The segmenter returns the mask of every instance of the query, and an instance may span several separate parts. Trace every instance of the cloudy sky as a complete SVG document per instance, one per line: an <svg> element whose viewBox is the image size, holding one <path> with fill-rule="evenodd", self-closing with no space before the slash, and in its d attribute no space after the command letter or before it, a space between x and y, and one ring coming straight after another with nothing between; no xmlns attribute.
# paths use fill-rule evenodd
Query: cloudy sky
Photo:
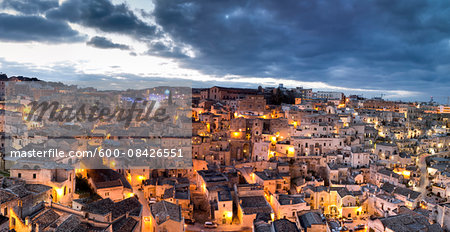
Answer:
<svg viewBox="0 0 450 232"><path fill-rule="evenodd" d="M166 82L202 87L216 85L240 87L275 86L282 82L286 87L302 86L319 90L328 90L362 94L367 97L384 95L389 99L414 100L429 100L432 95L435 100L445 103L450 95L450 1L444 0L417 1L413 0L396 1L388 0L352 0L332 1L314 0L271 1L261 0L229 0L225 1L205 0L138 0L134 1L108 0L0 0L0 71L9 75L20 75L36 77L42 79L96 87L104 89L139 88Z"/></svg>

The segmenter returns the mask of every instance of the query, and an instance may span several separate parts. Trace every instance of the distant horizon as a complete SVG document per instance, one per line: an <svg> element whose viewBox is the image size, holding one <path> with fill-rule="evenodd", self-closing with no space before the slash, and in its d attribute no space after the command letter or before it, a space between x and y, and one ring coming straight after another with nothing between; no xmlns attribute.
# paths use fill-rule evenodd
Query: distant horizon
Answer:
<svg viewBox="0 0 450 232"><path fill-rule="evenodd" d="M243 86L227 85L226 83L209 85L204 82L197 82L199 83L203 83L203 85L195 86L185 86L193 89L210 88L215 86L220 87L227 88L231 88L246 89L244 88L252 89L256 89L260 86L263 88L278 88L280 84L284 85L282 86L288 89L293 89L298 87L302 87L305 89L311 89L314 91L319 91L342 92L346 96L356 95L366 99L373 99L380 98L386 101L395 101L409 103L429 103L430 100L426 101L405 99L404 98L396 99L391 99L383 97L386 94L380 95L382 94L376 95L377 94L367 96L367 95L349 92L347 91L342 91L331 89L320 89L310 88L302 86L288 87L282 83L275 85L264 86L262 85L247 85ZM146 87L138 86L141 88L130 88L126 87L122 88L116 88L121 86L115 85L116 89L99 88L98 86L90 85L81 85L73 82L69 82L54 80L45 80L40 78L36 76L14 75L9 75L6 73L0 72L0 74L4 74L8 76L8 78L15 77L35 78L41 81L57 83L62 83L66 85L75 85L80 88L93 88L100 91L121 91L129 89L134 89L138 90L143 89L158 87L162 87L165 85L151 86ZM446 101L447 99L440 102L433 98L433 102L439 105L447 105Z"/></svg>

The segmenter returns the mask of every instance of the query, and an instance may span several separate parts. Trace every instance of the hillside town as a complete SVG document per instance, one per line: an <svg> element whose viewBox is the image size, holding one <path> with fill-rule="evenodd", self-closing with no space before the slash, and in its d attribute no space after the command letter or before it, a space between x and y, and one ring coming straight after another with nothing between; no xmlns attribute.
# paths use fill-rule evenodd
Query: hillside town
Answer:
<svg viewBox="0 0 450 232"><path fill-rule="evenodd" d="M285 87L231 88L215 86L208 88L191 88L192 95L185 96L172 90L150 96L168 109L170 124L133 121L126 127L118 128L113 126L117 121L98 120L87 123L69 122L28 121L30 95L42 99L55 95L66 107L76 101L107 105L109 99L138 101L134 96L143 93L130 90L114 93L56 83L45 84L41 80L22 77L9 77L2 73L0 78L2 157L0 176L0 231L88 231L129 232L135 231L168 232L176 231L327 232L420 232L450 231L450 106L432 101L426 102L391 101L380 97L366 98L337 91L322 91L299 87L291 88ZM122 151L125 144L127 149L180 149L180 154L188 152L182 159L144 162L136 157L114 157L83 163L83 159L64 157L45 159L11 156L12 148L19 150L46 149L84 151L111 148ZM8 83L15 83L15 91L12 95L6 91ZM133 133L140 136L122 138ZM23 88L23 82L33 83ZM181 106L188 101L189 108Z"/></svg>

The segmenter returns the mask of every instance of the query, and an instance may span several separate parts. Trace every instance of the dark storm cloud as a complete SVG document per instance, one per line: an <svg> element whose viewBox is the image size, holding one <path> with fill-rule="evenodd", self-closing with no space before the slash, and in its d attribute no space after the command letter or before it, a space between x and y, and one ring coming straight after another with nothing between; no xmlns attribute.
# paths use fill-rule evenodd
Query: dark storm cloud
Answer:
<svg viewBox="0 0 450 232"><path fill-rule="evenodd" d="M229 74L249 76L290 78L305 81L322 81L332 85L358 88L395 89L432 92L434 88L450 85L449 71L450 51L450 1L391 1L387 0L373 1L314 1L296 0L279 2L266 0L197 1L181 0L156 0L154 15L158 24L177 41L181 41L192 46L197 57L180 60L185 66L198 69L206 73L221 75Z"/></svg>
<svg viewBox="0 0 450 232"><path fill-rule="evenodd" d="M56 0L3 0L3 1L0 5L2 7L8 9L12 9L22 13L28 14L32 14L41 13L46 11L49 9L53 8L58 7L58 1Z"/></svg>
<svg viewBox="0 0 450 232"><path fill-rule="evenodd" d="M114 43L110 40L104 37L96 36L94 37L92 37L86 44L97 48L106 49L113 49L115 48L123 50L128 50L130 49L129 46L122 44Z"/></svg>
<svg viewBox="0 0 450 232"><path fill-rule="evenodd" d="M84 38L76 31L71 29L71 27L65 22L49 20L40 16L9 15L10 14L0 13L0 40L7 41L30 41L53 42L70 42L79 41Z"/></svg>
<svg viewBox="0 0 450 232"><path fill-rule="evenodd" d="M66 20L70 22L97 29L105 32L125 34L140 40L146 40L154 38L157 34L157 28L153 25L149 25L141 20L124 4L114 5L109 0L86 0L82 1L76 0L69 0L62 3L62 5L58 8L50 10L46 13L46 16L53 19Z"/></svg>
<svg viewBox="0 0 450 232"><path fill-rule="evenodd" d="M158 42L153 42L149 44L149 49L147 53L149 55L161 56L165 57L174 58L187 58L188 56L182 51L182 47L174 45L172 46L165 45L164 43L157 41Z"/></svg>

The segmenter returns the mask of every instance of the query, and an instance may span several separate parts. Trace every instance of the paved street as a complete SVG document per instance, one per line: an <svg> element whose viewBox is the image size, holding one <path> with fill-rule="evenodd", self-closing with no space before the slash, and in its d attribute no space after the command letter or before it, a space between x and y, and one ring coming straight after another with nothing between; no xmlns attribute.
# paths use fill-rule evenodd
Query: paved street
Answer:
<svg viewBox="0 0 450 232"><path fill-rule="evenodd" d="M423 198L427 192L426 187L429 186L429 182L428 173L427 169L426 158L432 154L426 153L421 153L419 159L418 166L420 169L421 175L419 183L419 186L414 187L414 191L421 192L421 197L423 200ZM433 155L440 155L445 154L450 152L448 151L444 151L440 152Z"/></svg>
<svg viewBox="0 0 450 232"><path fill-rule="evenodd" d="M421 193L421 198L423 199L424 196L426 196L426 191L427 193L426 187L428 186L429 182L428 176L427 167L425 159L431 154L428 153L424 153L420 155L418 164L419 170L420 168L421 175L419 183L419 186L414 187L414 190Z"/></svg>
<svg viewBox="0 0 450 232"><path fill-rule="evenodd" d="M133 191L136 195L143 206L142 213L143 218L142 229L143 227L142 231L150 231L151 229L151 225L149 220L150 212L150 208L146 199L145 199L143 191L138 190L138 187L133 187Z"/></svg>
<svg viewBox="0 0 450 232"><path fill-rule="evenodd" d="M202 223L196 223L193 225L185 225L186 231L217 231L238 232L250 232L253 230L250 228L245 228L240 225L218 225L218 227L214 229L208 229L204 227ZM136 194L139 199L140 203L143 205L143 209L142 213L143 217L144 220L142 224L143 228L142 231L150 231L151 229L150 221L147 219L150 215L150 208L147 201L144 196L143 191L138 190L138 187L134 187L133 190L134 194Z"/></svg>
<svg viewBox="0 0 450 232"><path fill-rule="evenodd" d="M367 225L367 220L355 219L357 220L353 220L353 223L345 223L341 222L341 226L343 226L348 227L346 228L350 230L354 230L354 228L358 225L362 224ZM362 231L366 231L364 230L359 230L358 232Z"/></svg>

